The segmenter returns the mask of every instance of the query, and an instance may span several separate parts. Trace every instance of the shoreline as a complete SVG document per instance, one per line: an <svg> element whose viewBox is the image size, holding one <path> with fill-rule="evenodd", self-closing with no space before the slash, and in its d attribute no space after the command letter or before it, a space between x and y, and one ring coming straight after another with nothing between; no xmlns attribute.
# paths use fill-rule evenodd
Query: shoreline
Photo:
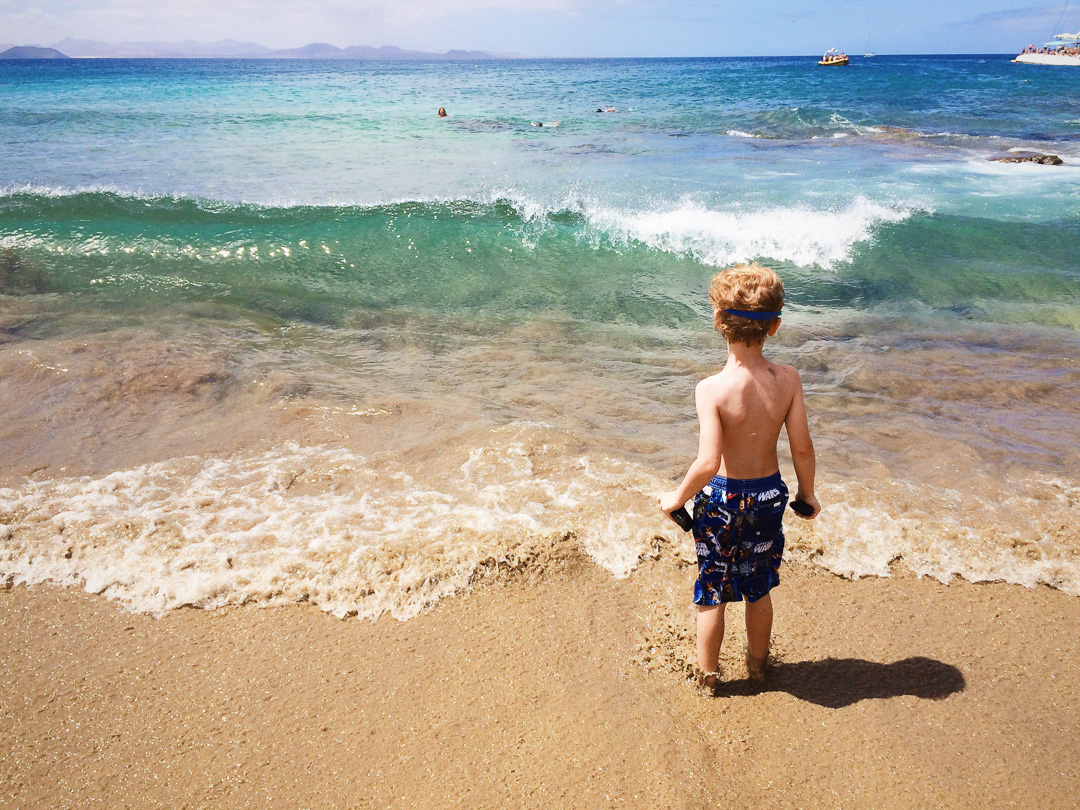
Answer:
<svg viewBox="0 0 1080 810"><path fill-rule="evenodd" d="M663 545L628 578L617 581L569 542L554 541L546 556L443 601L414 620L339 620L309 605L174 610L157 620L86 592L39 585L0 589L0 654L5 658L8 687L0 691L0 801L8 807L112 805L185 807L588 806L696 807L724 802L763 807L867 807L1071 805L1079 801L1080 655L1080 600L1052 589L955 581L948 586L909 575L849 581L801 564L785 564L776 598L773 671L761 693L744 681L742 609L729 609L720 697L704 699L685 680L693 638L690 569L676 549Z"/></svg>

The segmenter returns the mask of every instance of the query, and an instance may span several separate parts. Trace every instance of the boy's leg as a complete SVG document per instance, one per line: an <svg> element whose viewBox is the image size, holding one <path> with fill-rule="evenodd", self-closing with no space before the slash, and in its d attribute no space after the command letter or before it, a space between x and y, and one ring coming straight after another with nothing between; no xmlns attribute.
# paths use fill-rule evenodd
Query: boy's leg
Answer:
<svg viewBox="0 0 1080 810"><path fill-rule="evenodd" d="M751 677L756 680L764 677L764 670L769 650L773 615L773 610L771 600L771 594L767 594L754 602L747 602L745 619L748 642L748 667L751 667Z"/></svg>
<svg viewBox="0 0 1080 810"><path fill-rule="evenodd" d="M715 673L718 669L718 660L725 629L724 619L726 603L722 603L718 605L699 605L697 616L697 662L699 670L703 673Z"/></svg>

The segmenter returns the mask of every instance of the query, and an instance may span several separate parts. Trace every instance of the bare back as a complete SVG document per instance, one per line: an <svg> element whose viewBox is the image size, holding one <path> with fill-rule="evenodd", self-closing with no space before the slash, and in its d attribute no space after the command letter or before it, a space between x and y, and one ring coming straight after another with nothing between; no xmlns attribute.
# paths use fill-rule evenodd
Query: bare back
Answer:
<svg viewBox="0 0 1080 810"><path fill-rule="evenodd" d="M766 477L778 471L777 445L780 433L795 400L801 401L801 383L794 367L771 363L758 355L742 359L731 356L721 372L700 382L702 405L711 406L719 418L718 444L721 456L719 474L728 478L747 479Z"/></svg>

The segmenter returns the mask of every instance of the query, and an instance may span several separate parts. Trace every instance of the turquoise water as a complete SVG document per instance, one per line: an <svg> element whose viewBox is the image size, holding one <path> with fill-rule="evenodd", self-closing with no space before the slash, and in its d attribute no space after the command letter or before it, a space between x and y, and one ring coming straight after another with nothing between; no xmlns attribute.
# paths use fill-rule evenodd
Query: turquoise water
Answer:
<svg viewBox="0 0 1080 810"><path fill-rule="evenodd" d="M815 282L791 290L795 302L918 303L946 308L1049 299L1048 322L1074 326L1080 192L1080 111L1069 72L1013 65L1000 57L876 58L828 74L806 59L535 61L470 65L130 60L79 61L55 65L6 63L0 70L4 93L0 124L3 243L47 265L49 286L78 289L93 266L129 274L206 282L227 274L231 296L246 297L269 276L291 287L290 296L342 295L349 305L383 306L418 273L429 275L434 306L485 299L473 286L505 290L523 261L556 281L542 305L580 309L574 277L601 272L609 284L642 263L675 276L698 275L733 261L761 258ZM1010 149L1052 151L1068 161L1060 168L986 162ZM313 266L300 243L329 242L332 252ZM222 254L255 247L256 259L237 267ZM672 307L657 299L657 318L670 323ZM448 105L453 117L439 121L431 112ZM362 256L359 272L339 273ZM629 317L649 320L640 306Z"/></svg>
<svg viewBox="0 0 1080 810"><path fill-rule="evenodd" d="M89 60L0 63L0 359L7 423L0 434L8 501L0 569L22 577L91 584L142 609L311 598L338 612L409 614L468 581L483 555L510 553L529 537L570 531L618 577L628 572L652 535L671 531L651 510L651 494L681 473L694 450L692 384L723 361L723 344L709 331L708 278L730 262L760 260L781 272L789 295L773 357L798 365L807 387L827 510L813 530L793 526L792 552L843 575L886 575L896 562L925 575L1047 584L1080 594L1077 524L1080 414L1080 109L1072 71L969 56L855 59L848 69L821 70L812 59L510 61L460 64L190 60ZM286 474L312 481L303 498L277 500L251 481ZM1011 150L1056 153L1064 166L991 163ZM396 561L429 585L394 590L380 554ZM65 557L70 514L77 514L87 554ZM153 542L161 524L183 539L179 546ZM344 565L369 548L375 569ZM248 566L219 566L222 547Z"/></svg>

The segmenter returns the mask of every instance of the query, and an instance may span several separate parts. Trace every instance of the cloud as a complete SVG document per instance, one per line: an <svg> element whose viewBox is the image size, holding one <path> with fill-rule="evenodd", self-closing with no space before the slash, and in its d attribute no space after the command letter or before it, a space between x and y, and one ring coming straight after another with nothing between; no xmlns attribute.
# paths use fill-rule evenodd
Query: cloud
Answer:
<svg viewBox="0 0 1080 810"><path fill-rule="evenodd" d="M247 36L246 31L275 40L277 45L301 45L317 33L350 39L342 44L363 44L351 41L355 34L418 26L433 26L447 19L492 12L573 14L596 5L617 5L621 0L457 0L453 3L437 0L314 0L302 4L291 0L185 0L166 4L157 0L39 0L25 4L16 0L0 0L0 30L6 30L5 38L22 39L28 36L56 40L68 36L88 37L116 41L120 39L205 39L217 36Z"/></svg>
<svg viewBox="0 0 1080 810"><path fill-rule="evenodd" d="M252 3L252 14L263 15L269 11L276 16L290 18L299 10L305 16L310 14L330 20L375 22L384 25L395 26L437 22L443 19L495 11L530 12L570 12L585 4L579 0L459 0L451 4L442 0L368 0L358 3L347 0L317 0L300 7L292 0L269 0L269 2Z"/></svg>
<svg viewBox="0 0 1080 810"><path fill-rule="evenodd" d="M876 49L894 52L932 52L951 51L1004 52L1062 26L1079 25L1077 6L1060 4L977 14L994 2L999 8L1013 0L963 0L946 8L937 0L918 0L905 6L892 0L833 0L811 5L802 0L766 0L757 4L693 0L377 0L141 0L0 0L0 36L7 42L48 45L70 37L117 42L239 39L276 48L297 47L314 41L337 45L392 45L421 50L460 48L556 55L701 55L763 52L810 53L823 42L864 40L872 32Z"/></svg>
<svg viewBox="0 0 1080 810"><path fill-rule="evenodd" d="M1049 31L1059 25L1064 25L1070 22L1069 18L1076 14L1064 14L1067 5L1061 5L1034 7L985 13L961 22L945 24L945 28L983 33L1000 32L1025 34L1034 31Z"/></svg>

